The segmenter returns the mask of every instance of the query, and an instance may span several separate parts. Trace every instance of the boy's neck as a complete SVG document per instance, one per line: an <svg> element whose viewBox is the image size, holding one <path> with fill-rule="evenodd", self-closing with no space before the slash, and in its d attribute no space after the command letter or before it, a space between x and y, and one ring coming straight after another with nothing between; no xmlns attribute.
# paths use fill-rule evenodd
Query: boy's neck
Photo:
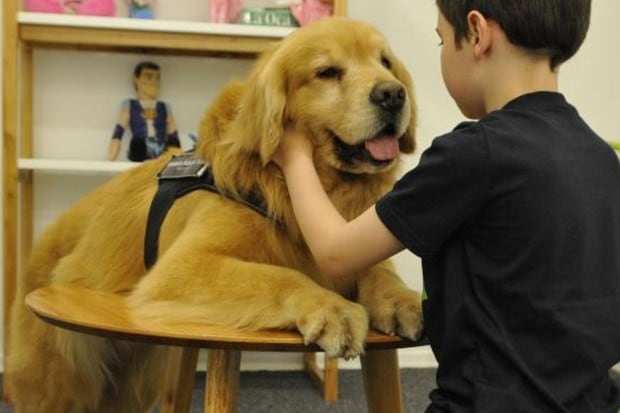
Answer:
<svg viewBox="0 0 620 413"><path fill-rule="evenodd" d="M558 76L557 71L550 71L548 59L540 62L508 61L508 60L499 64L497 70L492 73L497 73L496 77L490 74L487 81L485 91L486 112L488 113L494 110L500 109L510 101L522 95L539 91L545 91L558 92Z"/></svg>
<svg viewBox="0 0 620 413"><path fill-rule="evenodd" d="M488 55L488 59L483 63L478 74L480 77L486 109L486 113L500 109L512 100L522 95L539 91L545 91L558 92L558 71L550 69L550 60L548 56L529 51L514 45L501 35L502 39L493 43L493 52Z"/></svg>

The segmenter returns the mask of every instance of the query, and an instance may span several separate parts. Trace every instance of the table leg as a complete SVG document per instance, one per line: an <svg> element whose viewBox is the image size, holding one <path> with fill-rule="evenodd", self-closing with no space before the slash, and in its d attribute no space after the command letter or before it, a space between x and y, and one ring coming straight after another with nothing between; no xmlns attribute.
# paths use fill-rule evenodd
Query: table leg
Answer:
<svg viewBox="0 0 620 413"><path fill-rule="evenodd" d="M324 355L324 369L321 370L318 365L316 359L316 353L312 352L306 352L303 357L305 370L310 377L317 388L321 391L326 402L334 402L338 400L338 376L339 372L338 367L338 358Z"/></svg>
<svg viewBox="0 0 620 413"><path fill-rule="evenodd" d="M402 398L402 392L397 350L377 350L375 351L369 351L361 357L361 362L368 408L368 413L404 413Z"/></svg>
<svg viewBox="0 0 620 413"><path fill-rule="evenodd" d="M199 348L187 347L170 347L169 351L163 390L160 406L160 413L189 413L191 409L192 396L198 358Z"/></svg>
<svg viewBox="0 0 620 413"><path fill-rule="evenodd" d="M237 396L239 387L241 352L236 350L209 349L208 352L208 363L206 381L204 413L236 413L237 407Z"/></svg>

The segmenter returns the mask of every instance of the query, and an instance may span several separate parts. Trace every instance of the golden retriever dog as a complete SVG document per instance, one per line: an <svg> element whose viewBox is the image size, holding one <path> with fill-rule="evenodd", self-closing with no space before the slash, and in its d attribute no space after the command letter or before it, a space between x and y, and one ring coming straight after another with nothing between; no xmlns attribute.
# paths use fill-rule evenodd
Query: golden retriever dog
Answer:
<svg viewBox="0 0 620 413"><path fill-rule="evenodd" d="M366 23L335 17L302 27L261 56L246 79L229 83L210 106L201 124L195 156L210 163L219 193L199 189L176 199L159 230L158 259L147 271L143 258L148 211L158 187L158 175L171 155L145 162L111 179L59 217L39 238L20 282L12 314L9 376L17 413L145 413L155 404L160 389L165 346L153 346L79 334L52 327L37 319L23 306L26 293L52 283L70 283L97 290L129 294L129 299L138 316L167 323L201 322L247 329L298 329L307 343L316 343L330 356L354 357L364 352L364 340L369 328L416 339L421 329L420 294L407 288L388 260L352 277L329 278L318 270L298 229L281 171L270 160L288 123L307 131L315 147L315 163L325 189L333 203L348 220L358 216L394 185L400 154L413 152L416 111L410 76L380 33ZM265 210L264 216L240 201L258 193Z"/></svg>

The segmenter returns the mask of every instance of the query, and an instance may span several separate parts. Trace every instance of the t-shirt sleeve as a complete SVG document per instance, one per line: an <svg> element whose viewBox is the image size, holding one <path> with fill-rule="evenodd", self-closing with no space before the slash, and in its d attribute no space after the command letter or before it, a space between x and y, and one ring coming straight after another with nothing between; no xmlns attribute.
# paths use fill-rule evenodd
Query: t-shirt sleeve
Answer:
<svg viewBox="0 0 620 413"><path fill-rule="evenodd" d="M453 234L466 226L483 207L490 177L488 148L481 130L474 122L460 125L452 132L435 139L430 148L423 153L418 166L407 173L396 183L393 189L378 201L375 207L379 217L384 224L404 246L420 257L427 258L436 252Z"/></svg>

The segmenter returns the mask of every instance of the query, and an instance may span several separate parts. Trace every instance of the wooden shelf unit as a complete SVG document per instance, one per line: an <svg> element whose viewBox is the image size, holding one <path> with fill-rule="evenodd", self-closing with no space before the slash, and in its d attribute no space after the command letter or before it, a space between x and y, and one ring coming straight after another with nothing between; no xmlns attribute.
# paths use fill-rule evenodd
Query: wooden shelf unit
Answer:
<svg viewBox="0 0 620 413"><path fill-rule="evenodd" d="M113 162L105 161L79 160L53 159L29 158L19 158L17 164L19 171L24 172L35 171L57 173L106 173L113 174L127 170L139 164L133 162L117 161Z"/></svg>
<svg viewBox="0 0 620 413"><path fill-rule="evenodd" d="M189 22L84 16L72 16L39 13L19 12L17 16L18 36L20 41L35 47L63 47L85 49L96 49L142 51L155 51L160 50L176 54L203 54L220 53L250 55L256 55L294 30L289 28L194 22Z"/></svg>
<svg viewBox="0 0 620 413"><path fill-rule="evenodd" d="M10 308L14 295L18 273L24 265L33 243L33 192L32 183L34 171L60 173L114 173L132 166L129 162L110 164L103 162L38 159L33 157L32 115L33 107L33 74L36 69L33 62L33 50L38 48L139 53L155 53L192 56L196 55L253 58L295 29L271 27L154 20L149 21L115 17L92 17L21 12L21 0L3 0L3 206L4 245L3 266L4 271L3 292L4 323L3 328L4 350L8 348L8 327ZM347 16L347 0L334 0L334 16ZM5 397L11 391L5 386Z"/></svg>

